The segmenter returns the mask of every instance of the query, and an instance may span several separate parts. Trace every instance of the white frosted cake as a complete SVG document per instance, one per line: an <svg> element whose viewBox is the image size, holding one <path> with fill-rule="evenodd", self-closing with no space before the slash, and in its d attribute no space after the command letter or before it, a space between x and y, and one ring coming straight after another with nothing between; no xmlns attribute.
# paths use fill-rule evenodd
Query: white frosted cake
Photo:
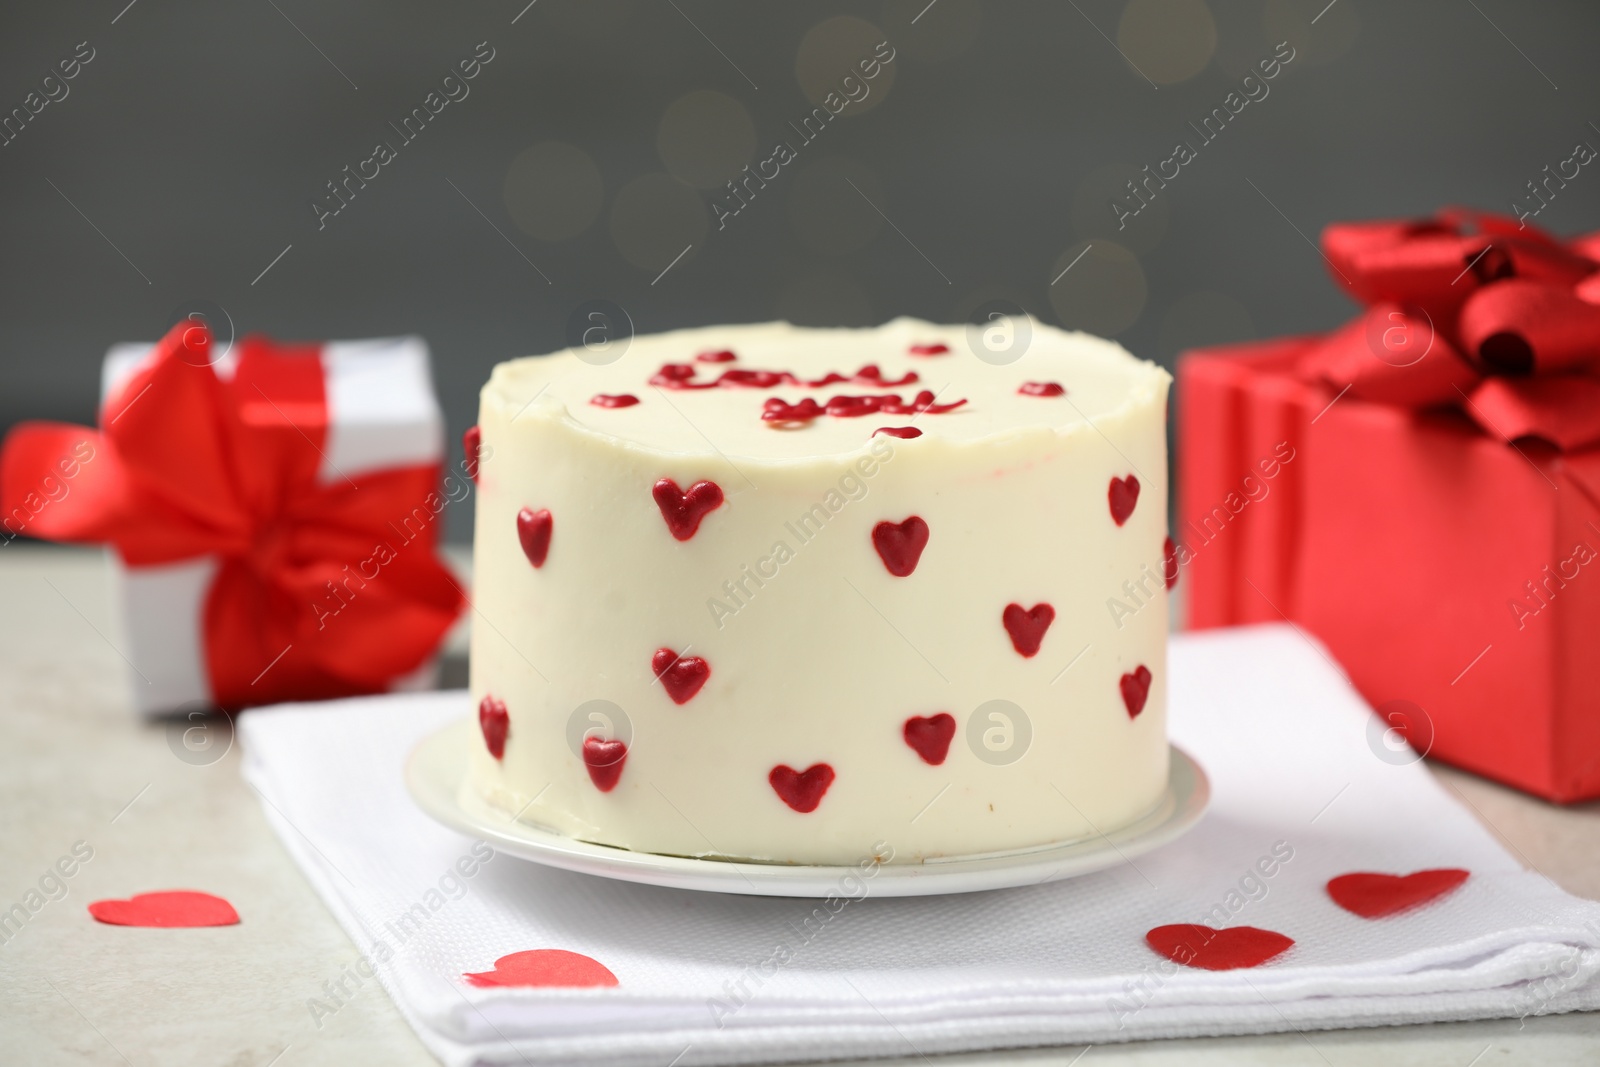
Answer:
<svg viewBox="0 0 1600 1067"><path fill-rule="evenodd" d="M653 853L795 863L855 863L874 855L899 863L1012 850L1104 833L1134 821L1161 801L1169 773L1165 716L1168 558L1165 420L1168 373L1107 341L1030 322L1031 344L1004 366L975 357L965 328L900 319L873 330L816 330L769 323L635 337L622 359L600 366L574 351L500 364L481 393L477 513L470 687L482 730L464 787L474 800L577 839Z"/></svg>

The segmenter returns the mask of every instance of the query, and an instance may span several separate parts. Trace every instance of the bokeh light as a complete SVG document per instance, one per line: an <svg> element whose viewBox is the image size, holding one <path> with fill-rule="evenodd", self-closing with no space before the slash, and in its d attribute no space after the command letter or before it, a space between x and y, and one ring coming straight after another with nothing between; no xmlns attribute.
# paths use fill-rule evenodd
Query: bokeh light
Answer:
<svg viewBox="0 0 1600 1067"><path fill-rule="evenodd" d="M712 90L697 90L680 97L667 107L659 125L656 143L662 160L673 177L703 190L721 187L754 158L756 145L755 127L748 111L737 99Z"/></svg>
<svg viewBox="0 0 1600 1067"><path fill-rule="evenodd" d="M1050 270L1050 279L1067 272L1049 287L1050 302L1063 326L1104 336L1116 336L1132 326L1139 318L1147 299L1147 286L1143 270L1133 251L1101 237L1090 242L1078 242L1065 250Z"/></svg>
<svg viewBox="0 0 1600 1067"><path fill-rule="evenodd" d="M797 50L795 72L804 95L812 104L821 105L831 92L841 99L866 92L865 96L844 106L838 113L839 118L853 117L878 106L888 95L895 79L895 63L880 63L875 78L864 79L859 64L877 62L876 51L881 43L889 41L888 35L871 22L851 16L836 16L819 23L806 33ZM855 88L846 92L846 77Z"/></svg>
<svg viewBox="0 0 1600 1067"><path fill-rule="evenodd" d="M1117 30L1117 45L1139 71L1158 85L1179 83L1195 76L1210 62L1217 45L1217 31L1210 9L1203 0L1131 0L1124 9Z"/></svg>

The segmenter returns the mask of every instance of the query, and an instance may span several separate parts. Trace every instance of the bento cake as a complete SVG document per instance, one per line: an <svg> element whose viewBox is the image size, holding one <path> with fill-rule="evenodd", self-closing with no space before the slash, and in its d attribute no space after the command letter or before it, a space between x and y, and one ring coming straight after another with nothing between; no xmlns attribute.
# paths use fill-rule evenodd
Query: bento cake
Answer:
<svg viewBox="0 0 1600 1067"><path fill-rule="evenodd" d="M481 729L463 789L468 799L573 838L647 853L807 864L848 864L872 854L898 863L1017 850L1109 832L1152 810L1166 790L1166 591L1177 571L1167 534L1166 372L1107 341L1021 319L1012 325L1029 341L1019 357L1003 363L970 339L968 328L900 319L874 329L807 329L779 323L694 329L634 338L622 356L580 349L500 364L483 390L468 450L478 459L471 690Z"/></svg>

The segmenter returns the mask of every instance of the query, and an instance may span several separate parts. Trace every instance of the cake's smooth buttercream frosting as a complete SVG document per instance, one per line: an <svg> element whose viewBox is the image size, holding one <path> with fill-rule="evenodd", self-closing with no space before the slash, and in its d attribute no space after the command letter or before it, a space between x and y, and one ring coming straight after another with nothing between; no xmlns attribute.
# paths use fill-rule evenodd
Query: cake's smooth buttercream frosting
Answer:
<svg viewBox="0 0 1600 1067"><path fill-rule="evenodd" d="M620 359L582 350L500 364L481 393L471 684L484 732L465 787L472 799L576 838L647 852L809 863L853 863L874 855L900 862L1019 849L1106 832L1148 812L1165 790L1166 496L1165 406L1170 376L1108 341L1027 322L1023 355L1002 365L975 356L966 328L901 319L874 330L813 330L778 324L720 327L635 338Z"/></svg>

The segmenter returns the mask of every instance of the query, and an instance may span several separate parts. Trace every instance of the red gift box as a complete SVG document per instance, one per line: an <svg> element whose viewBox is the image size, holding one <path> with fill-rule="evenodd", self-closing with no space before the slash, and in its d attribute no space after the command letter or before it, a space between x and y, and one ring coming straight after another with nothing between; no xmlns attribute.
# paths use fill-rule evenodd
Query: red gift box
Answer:
<svg viewBox="0 0 1600 1067"><path fill-rule="evenodd" d="M1431 221L1329 227L1322 244L1338 280L1370 306L1356 321L1330 334L1219 347L1185 354L1178 371L1181 471L1177 556L1188 587L1189 624L1197 628L1290 620L1323 641L1367 699L1420 752L1562 803L1600 796L1600 352L1600 311L1593 237L1564 244L1507 219L1453 212Z"/></svg>

